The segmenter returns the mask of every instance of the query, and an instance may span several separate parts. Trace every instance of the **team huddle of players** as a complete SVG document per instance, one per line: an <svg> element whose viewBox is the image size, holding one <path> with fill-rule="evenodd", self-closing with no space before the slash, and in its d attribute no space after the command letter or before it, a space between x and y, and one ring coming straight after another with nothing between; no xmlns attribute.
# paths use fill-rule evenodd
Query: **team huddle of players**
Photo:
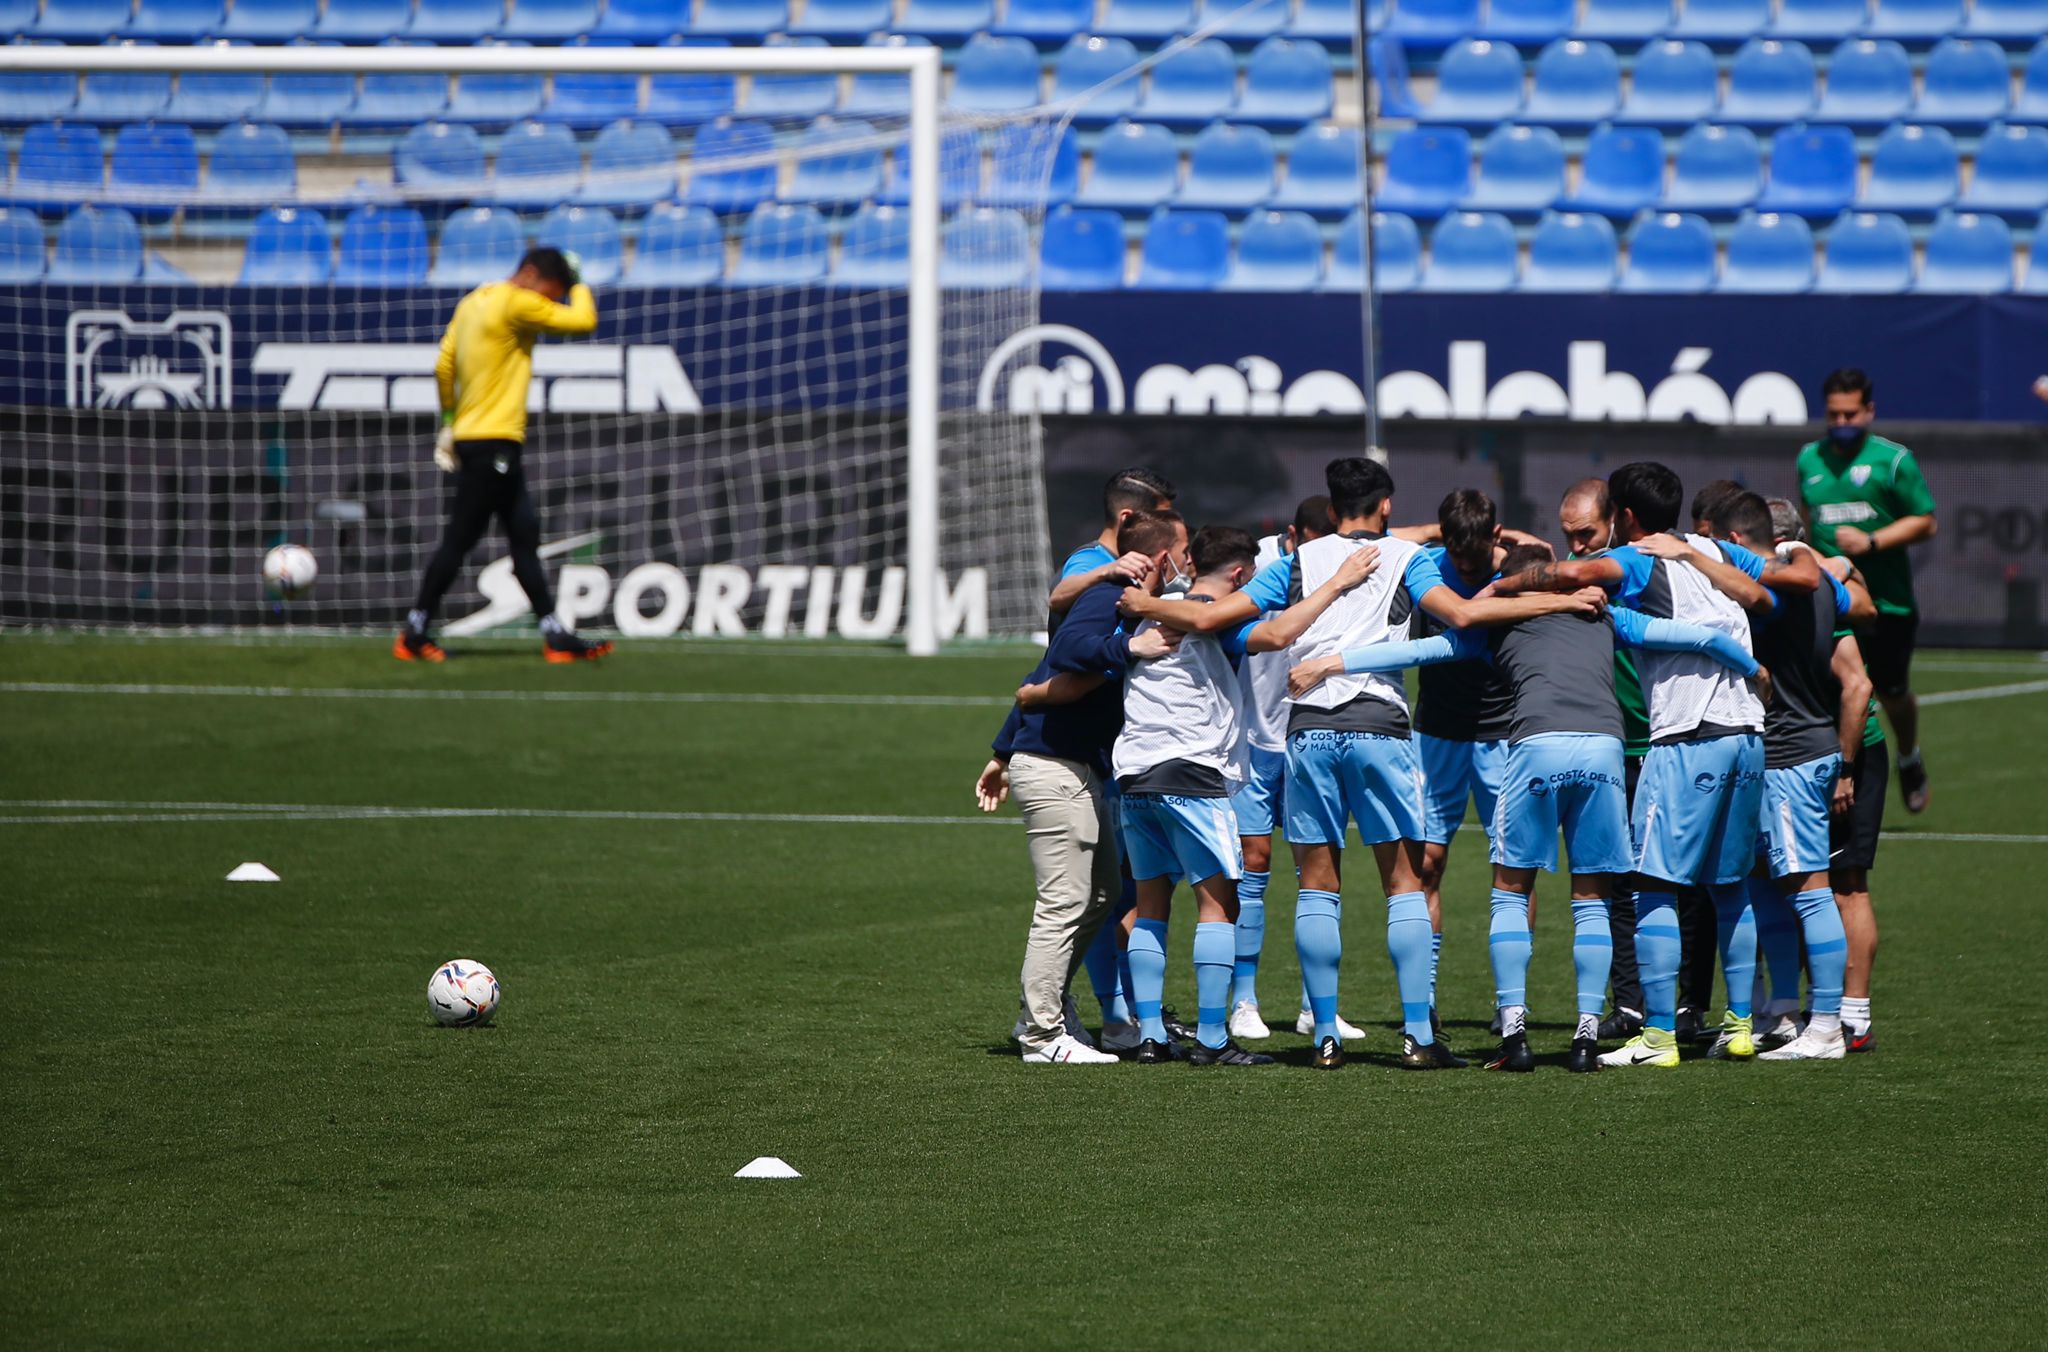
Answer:
<svg viewBox="0 0 2048 1352"><path fill-rule="evenodd" d="M1566 1067L1676 1066L1681 1037L1710 1043L1711 1057L1827 1060L1870 1047L1869 976L1877 936L1868 891L1888 769L1854 628L1876 612L1852 561L1808 548L1799 510L1723 481L1699 492L1681 532L1682 484L1664 465L1638 462L1572 487L1559 507L1570 554L1498 526L1493 502L1473 489L1446 496L1434 527L1389 529L1394 481L1378 462L1349 457L1327 467L1328 496L1306 500L1289 530L1260 540L1229 526L1186 530L1166 481L1146 469L1120 472L1107 486L1102 539L1071 557L1051 596L1048 651L1021 688L976 790L985 811L1013 795L1025 820L1037 887L1015 1036L1028 1063L1163 1062L1249 1066L1273 1062L1243 1045L1269 1037L1257 987L1276 825L1293 853L1299 886L1293 933L1303 981L1296 1029L1312 1038L1311 1065L1331 1070L1361 1032L1338 1016L1344 842L1354 827L1378 870L1403 1028L1400 1065L1425 1070L1466 1065L1446 1044L1436 1002L1445 858L1472 801L1491 845L1490 945L1499 1037L1487 1068L1531 1071L1527 990L1537 872L1569 872L1578 1016ZM1170 903L1183 880L1194 894L1197 1021L1185 1025L1163 1005ZM1083 1028L1069 990L1085 968L1104 1011L1099 1042ZM1728 993L1718 1028L1702 1019L1717 956ZM1413 715L1403 686L1406 668L1419 668Z"/></svg>

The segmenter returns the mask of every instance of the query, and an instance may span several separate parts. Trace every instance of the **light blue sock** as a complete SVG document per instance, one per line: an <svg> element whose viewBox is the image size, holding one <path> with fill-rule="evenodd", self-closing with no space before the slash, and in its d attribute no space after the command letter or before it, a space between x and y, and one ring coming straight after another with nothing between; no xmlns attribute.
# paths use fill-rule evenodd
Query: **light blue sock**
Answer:
<svg viewBox="0 0 2048 1352"><path fill-rule="evenodd" d="M1490 953L1496 988L1496 1007L1527 1006L1526 984L1531 950L1531 936L1528 924L1528 897L1509 890L1494 888L1491 894Z"/></svg>
<svg viewBox="0 0 2048 1352"><path fill-rule="evenodd" d="M1576 980L1578 1014L1596 1016L1602 1012L1612 959L1612 940L1606 901L1594 899L1575 899L1571 902L1574 924L1573 954Z"/></svg>
<svg viewBox="0 0 2048 1352"><path fill-rule="evenodd" d="M1819 1015L1839 1015L1846 964L1846 937L1838 906L1831 889L1821 888L1797 894L1791 899L1803 928L1810 971L1812 1012Z"/></svg>
<svg viewBox="0 0 2048 1352"><path fill-rule="evenodd" d="M1245 1001L1258 1002L1256 979L1265 930L1265 897L1270 879L1270 872L1246 872L1239 884L1240 913L1235 928L1232 1002Z"/></svg>
<svg viewBox="0 0 2048 1352"><path fill-rule="evenodd" d="M1433 1010L1436 1006L1437 998L1438 976L1443 940L1442 932L1433 932L1431 938L1430 1001Z"/></svg>
<svg viewBox="0 0 2048 1352"><path fill-rule="evenodd" d="M1196 979L1198 1014L1198 1039L1205 1047L1220 1048L1227 1039L1227 1026L1235 944L1235 926L1227 921L1199 922L1194 930L1193 961Z"/></svg>
<svg viewBox="0 0 2048 1352"><path fill-rule="evenodd" d="M1799 921L1790 901L1784 897L1774 880L1751 878L1748 883L1749 895L1754 916L1758 947L1768 971L1772 1001L1798 1001L1800 980Z"/></svg>
<svg viewBox="0 0 2048 1352"><path fill-rule="evenodd" d="M1715 884L1708 887L1716 909L1718 935L1729 1012L1739 1019L1750 1015L1757 953L1757 939L1754 915L1747 882L1731 884Z"/></svg>
<svg viewBox="0 0 2048 1352"><path fill-rule="evenodd" d="M1313 1007L1305 974L1302 981L1300 1010L1313 1013ZM1341 895L1337 893L1328 893L1328 895L1336 899L1334 917L1341 933L1342 905ZM1296 868L1298 886L1299 884L1300 870Z"/></svg>
<svg viewBox="0 0 2048 1352"><path fill-rule="evenodd" d="M1389 896L1387 906L1387 946L1395 969L1405 1032L1420 1045L1430 1045L1434 1039L1429 1013L1430 930L1426 899L1422 892L1416 891Z"/></svg>
<svg viewBox="0 0 2048 1352"><path fill-rule="evenodd" d="M1122 992L1118 964L1119 950L1117 926L1113 918L1105 921L1084 955L1084 965L1096 999L1101 1007L1104 1022L1129 1022L1129 1016Z"/></svg>
<svg viewBox="0 0 2048 1352"><path fill-rule="evenodd" d="M1137 920L1128 947L1128 961L1134 988L1134 1005L1141 1027L1141 1036L1164 1044L1168 1039L1161 1015L1166 958L1167 921L1142 919Z"/></svg>
<svg viewBox="0 0 2048 1352"><path fill-rule="evenodd" d="M1305 888L1299 892L1295 925L1295 939L1308 1005L1314 1021L1313 1039L1336 1038L1337 990L1342 947L1337 893Z"/></svg>
<svg viewBox="0 0 2048 1352"><path fill-rule="evenodd" d="M1677 917L1675 892L1638 891L1635 895L1636 919L1636 948L1645 1006L1645 1026L1667 1032L1674 1032L1677 976L1680 960L1681 934Z"/></svg>

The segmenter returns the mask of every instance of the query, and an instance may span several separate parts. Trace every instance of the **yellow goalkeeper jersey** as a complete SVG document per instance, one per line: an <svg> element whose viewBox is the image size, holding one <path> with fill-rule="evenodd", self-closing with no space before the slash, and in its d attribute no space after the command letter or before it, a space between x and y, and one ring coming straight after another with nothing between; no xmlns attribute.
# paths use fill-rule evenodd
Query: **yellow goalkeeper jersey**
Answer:
<svg viewBox="0 0 2048 1352"><path fill-rule="evenodd" d="M566 304L557 304L529 289L502 280L476 288L459 303L441 341L436 369L441 409L455 411L454 434L456 441L501 440L524 441L534 341L539 334L584 334L593 331L599 319L591 290L580 282L572 288Z"/></svg>

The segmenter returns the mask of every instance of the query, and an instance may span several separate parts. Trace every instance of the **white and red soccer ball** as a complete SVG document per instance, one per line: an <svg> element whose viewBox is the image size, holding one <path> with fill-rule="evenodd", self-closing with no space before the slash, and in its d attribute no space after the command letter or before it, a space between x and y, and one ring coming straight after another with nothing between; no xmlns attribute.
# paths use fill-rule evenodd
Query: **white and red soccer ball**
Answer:
<svg viewBox="0 0 2048 1352"><path fill-rule="evenodd" d="M459 1027L481 1026L490 1022L500 1003L501 993L497 979L486 966L468 959L456 959L443 964L434 972L427 989L429 1011L436 1021L444 1026Z"/></svg>
<svg viewBox="0 0 2048 1352"><path fill-rule="evenodd" d="M312 588L319 571L317 561L310 550L298 544L286 543L273 547L264 557L261 573L269 590L280 599L291 600L303 596Z"/></svg>

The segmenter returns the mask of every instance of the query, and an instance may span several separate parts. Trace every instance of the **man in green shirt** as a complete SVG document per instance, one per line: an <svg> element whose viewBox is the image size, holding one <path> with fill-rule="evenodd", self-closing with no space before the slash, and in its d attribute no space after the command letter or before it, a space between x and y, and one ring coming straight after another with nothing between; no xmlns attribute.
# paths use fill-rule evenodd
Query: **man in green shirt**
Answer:
<svg viewBox="0 0 2048 1352"><path fill-rule="evenodd" d="M1802 448L1797 459L1800 508L1807 518L1813 542L1825 555L1849 557L1865 579L1879 614L1861 641L1869 675L1893 728L1902 797L1909 812L1922 812L1931 797L1918 739L1918 706L1910 687L1910 665L1918 621L1908 546L1933 538L1936 532L1935 501L1910 450L1869 431L1874 415L1873 385L1865 372L1845 367L1829 375L1823 385L1827 436Z"/></svg>

